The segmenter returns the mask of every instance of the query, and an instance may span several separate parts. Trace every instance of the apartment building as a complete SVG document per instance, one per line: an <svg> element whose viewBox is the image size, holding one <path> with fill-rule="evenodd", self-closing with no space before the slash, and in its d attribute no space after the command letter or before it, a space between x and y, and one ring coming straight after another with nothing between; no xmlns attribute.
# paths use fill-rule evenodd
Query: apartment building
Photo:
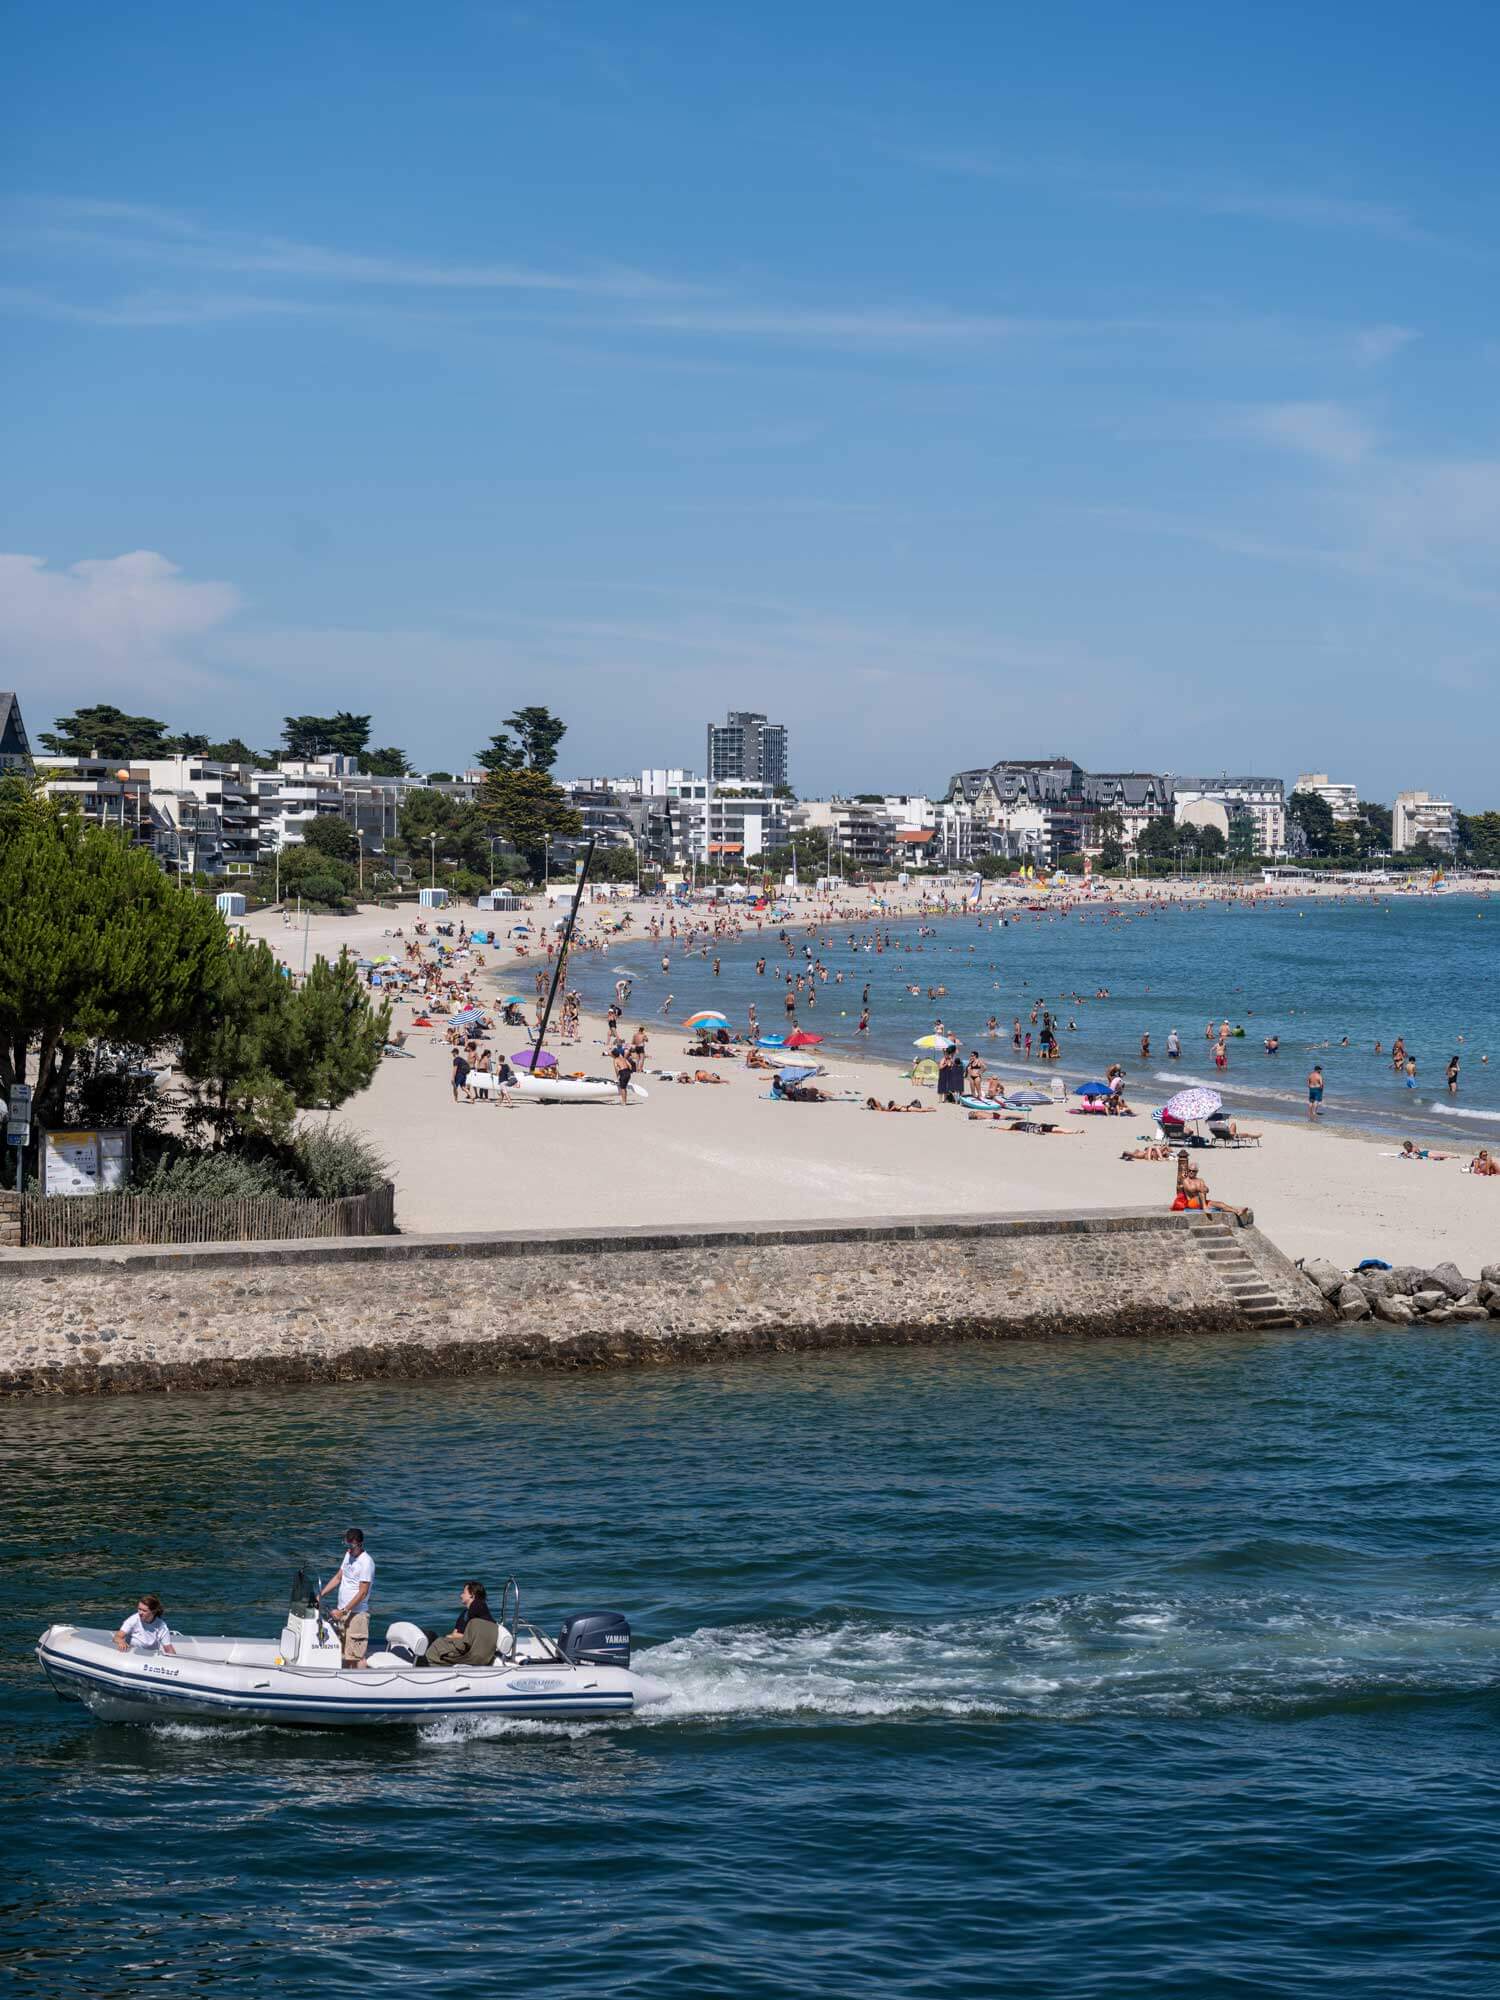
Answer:
<svg viewBox="0 0 1500 2000"><path fill-rule="evenodd" d="M1393 806L1392 827L1392 852L1405 852L1425 841L1438 850L1451 853L1456 845L1456 809L1451 801L1435 797L1425 790L1410 790L1397 793Z"/></svg>
<svg viewBox="0 0 1500 2000"><path fill-rule="evenodd" d="M769 721L765 715L757 712L730 711L723 725L711 723L707 726L707 777L710 782L735 782L762 785L769 790L787 783L788 759L788 734L786 725Z"/></svg>
<svg viewBox="0 0 1500 2000"><path fill-rule="evenodd" d="M1283 779L1257 776L1231 776L1226 774L1215 777L1170 777L1176 818L1181 824L1186 807L1204 799L1223 804L1230 822L1240 817L1233 809L1242 807L1254 832L1249 836L1256 852L1272 857L1286 852L1285 785Z"/></svg>
<svg viewBox="0 0 1500 2000"><path fill-rule="evenodd" d="M1330 806L1335 822L1349 822L1358 818L1358 790L1355 784L1331 780L1327 773L1305 773L1297 777L1293 786L1293 792L1311 793L1323 799Z"/></svg>

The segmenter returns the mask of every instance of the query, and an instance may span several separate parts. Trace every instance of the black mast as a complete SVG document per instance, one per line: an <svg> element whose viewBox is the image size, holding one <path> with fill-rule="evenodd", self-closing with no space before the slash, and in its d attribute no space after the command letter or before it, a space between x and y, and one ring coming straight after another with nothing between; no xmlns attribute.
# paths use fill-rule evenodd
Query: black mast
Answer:
<svg viewBox="0 0 1500 2000"><path fill-rule="evenodd" d="M554 968L545 1006L532 1052L531 1074L535 1076L537 1059L542 1049L558 985L563 972L572 938L583 891L588 879L596 841L591 839L585 854Z"/></svg>

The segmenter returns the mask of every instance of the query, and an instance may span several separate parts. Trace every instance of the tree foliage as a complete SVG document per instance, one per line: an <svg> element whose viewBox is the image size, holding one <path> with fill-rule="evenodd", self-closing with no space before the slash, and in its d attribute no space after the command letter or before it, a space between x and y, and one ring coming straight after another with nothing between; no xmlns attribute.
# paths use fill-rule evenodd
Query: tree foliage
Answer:
<svg viewBox="0 0 1500 2000"><path fill-rule="evenodd" d="M228 952L211 1000L183 1033L179 1066L195 1092L191 1123L208 1126L221 1141L232 1133L286 1142L297 1109L337 1106L373 1080L389 1028L389 1006L374 1008L347 953L332 965L320 956L300 987L294 987L264 941Z"/></svg>
<svg viewBox="0 0 1500 2000"><path fill-rule="evenodd" d="M128 761L171 756L173 749L165 723L150 717L130 715L113 704L103 703L80 707L74 714L58 717L55 731L40 733L38 739L44 750L51 755Z"/></svg>
<svg viewBox="0 0 1500 2000"><path fill-rule="evenodd" d="M1458 814L1456 831L1460 851L1474 866L1484 869L1500 869L1500 811L1491 810L1476 814Z"/></svg>
<svg viewBox="0 0 1500 2000"><path fill-rule="evenodd" d="M568 805L564 794L543 769L489 770L475 804L486 830L505 837L523 857L534 876L543 868L548 838L582 833L582 817Z"/></svg>
<svg viewBox="0 0 1500 2000"><path fill-rule="evenodd" d="M348 863L357 859L359 845L355 830L340 814L318 814L306 824L303 835L303 845L328 858Z"/></svg>
<svg viewBox="0 0 1500 2000"><path fill-rule="evenodd" d="M340 711L331 716L302 715L285 717L282 736L288 758L301 761L336 753L359 758L369 741L371 716Z"/></svg>
<svg viewBox="0 0 1500 2000"><path fill-rule="evenodd" d="M432 788L421 788L407 794L398 816L399 843L414 866L434 858L439 864L460 865L475 871L488 868L490 830L474 801L459 800ZM438 836L434 849L431 836Z"/></svg>
<svg viewBox="0 0 1500 2000"><path fill-rule="evenodd" d="M225 925L212 905L170 883L150 855L110 830L54 808L34 812L21 806L13 819L0 816L0 908L6 913L4 948L0 953L0 1081L7 1085L32 1078L40 1123L57 1117L65 1102L69 1075L79 1050L97 1040L149 1048L176 1034L201 1012L228 955Z"/></svg>
<svg viewBox="0 0 1500 2000"><path fill-rule="evenodd" d="M1298 844L1307 855L1315 857L1330 855L1334 850L1334 815L1330 803L1317 793L1299 790L1292 793L1286 804L1286 816L1289 828L1296 828L1300 836Z"/></svg>
<svg viewBox="0 0 1500 2000"><path fill-rule="evenodd" d="M368 775L376 777L399 777L411 775L412 767L404 751L394 745L364 750L360 755L361 770Z"/></svg>
<svg viewBox="0 0 1500 2000"><path fill-rule="evenodd" d="M505 726L492 737L486 748L476 754L481 767L492 773L520 769L548 772L554 765L561 740L568 726L543 706L528 706L519 709L505 720Z"/></svg>

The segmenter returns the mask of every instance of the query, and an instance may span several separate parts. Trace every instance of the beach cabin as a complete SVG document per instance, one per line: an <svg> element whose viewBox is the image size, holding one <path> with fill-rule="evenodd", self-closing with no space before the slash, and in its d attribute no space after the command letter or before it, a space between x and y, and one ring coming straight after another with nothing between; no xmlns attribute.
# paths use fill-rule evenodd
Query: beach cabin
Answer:
<svg viewBox="0 0 1500 2000"><path fill-rule="evenodd" d="M246 913L246 898L243 893L225 891L216 895L216 908L227 919L243 918Z"/></svg>
<svg viewBox="0 0 1500 2000"><path fill-rule="evenodd" d="M419 890L419 905L426 908L441 909L447 907L449 899L448 891L444 888L429 887Z"/></svg>

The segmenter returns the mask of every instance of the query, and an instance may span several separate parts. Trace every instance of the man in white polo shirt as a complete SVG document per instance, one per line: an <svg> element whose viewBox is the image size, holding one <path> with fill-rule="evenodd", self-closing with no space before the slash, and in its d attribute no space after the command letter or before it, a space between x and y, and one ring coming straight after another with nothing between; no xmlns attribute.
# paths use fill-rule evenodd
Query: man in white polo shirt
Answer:
<svg viewBox="0 0 1500 2000"><path fill-rule="evenodd" d="M365 1668L369 1642L369 1614L375 1570L373 1559L365 1550L363 1530L352 1528L346 1531L346 1553L334 1576L319 1594L319 1601L337 1586L338 1593L334 1622L341 1629L343 1665L347 1668Z"/></svg>

